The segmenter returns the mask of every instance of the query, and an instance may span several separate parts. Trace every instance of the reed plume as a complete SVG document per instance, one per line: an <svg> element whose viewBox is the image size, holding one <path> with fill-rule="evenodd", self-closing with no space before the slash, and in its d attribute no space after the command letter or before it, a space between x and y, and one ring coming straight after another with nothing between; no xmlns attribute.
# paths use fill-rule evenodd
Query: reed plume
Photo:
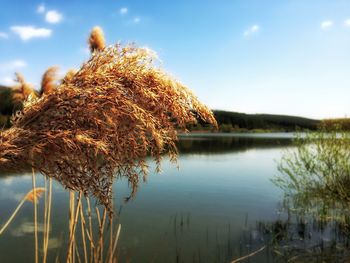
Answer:
<svg viewBox="0 0 350 263"><path fill-rule="evenodd" d="M51 67L47 69L42 78L41 85L41 90L40 94L42 95L44 94L46 95L50 93L55 89L57 85L56 84L58 67Z"/></svg>
<svg viewBox="0 0 350 263"><path fill-rule="evenodd" d="M13 87L13 92L12 99L14 103L21 103L26 100L31 96L33 97L37 97L37 96L33 88L30 84L25 81L24 77L21 73L17 72L15 74L16 77L15 80L17 83L18 84Z"/></svg>
<svg viewBox="0 0 350 263"><path fill-rule="evenodd" d="M28 193L25 198L26 201L29 201L33 203L35 201L33 200L38 200L42 195L45 191L45 188L38 187L34 189L33 189L29 192Z"/></svg>
<svg viewBox="0 0 350 263"><path fill-rule="evenodd" d="M93 53L96 51L102 51L105 47L105 43L104 34L101 28L97 26L93 28L90 34L89 41L88 40L91 53Z"/></svg>
<svg viewBox="0 0 350 263"><path fill-rule="evenodd" d="M13 120L13 127L0 133L0 166L8 168L17 168L22 164L31 165L43 174L55 179L67 188L95 196L101 203L111 210L111 188L114 177L127 177L134 193L139 180L139 174L147 175L146 155L150 155L155 161L159 170L162 154L168 154L171 160L175 160L177 152L175 144L178 129L185 129L187 124L196 123L198 119L216 125L212 112L196 98L194 94L182 84L172 78L155 65L154 58L149 50L130 45L124 46L117 44L93 53L91 57L73 77L63 82L46 96L28 102L23 109Z"/></svg>
<svg viewBox="0 0 350 263"><path fill-rule="evenodd" d="M76 73L76 70L72 69L70 69L70 71L69 69L62 80L62 83L66 83L70 82Z"/></svg>
<svg viewBox="0 0 350 263"><path fill-rule="evenodd" d="M38 188L40 187L36 188L35 188L28 192L20 202L19 204L10 217L0 230L0 235L2 234L15 217L18 212L23 205L26 201L34 202L34 200L38 200L41 197L42 193L46 190L43 188Z"/></svg>

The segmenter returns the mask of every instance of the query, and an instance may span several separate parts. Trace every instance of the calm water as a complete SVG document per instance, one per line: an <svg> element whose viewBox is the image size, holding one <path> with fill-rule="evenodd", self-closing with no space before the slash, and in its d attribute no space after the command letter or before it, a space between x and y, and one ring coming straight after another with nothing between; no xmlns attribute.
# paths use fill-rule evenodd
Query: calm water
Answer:
<svg viewBox="0 0 350 263"><path fill-rule="evenodd" d="M122 199L130 194L127 184L124 180L114 182L115 209L119 214L119 222L122 226L118 248L121 261L140 262L227 262L261 247L266 240L257 227L260 222L271 223L285 217L280 211L283 193L270 180L277 172L276 163L285 149L291 146L291 134L238 134L236 135L210 136L206 135L182 136L179 145L180 154L179 161L180 169L164 160L161 174L150 173L146 183L141 183L135 199L125 204ZM33 262L33 246L32 203L26 203L4 235L0 237L0 262ZM68 193L60 185L54 184L52 229L50 243L50 261L54 261L57 253L63 253L60 248L66 239L68 224ZM3 175L0 179L0 225L6 220L21 199L31 188L31 176L26 173L16 175ZM275 258L271 251L266 250L252 258L248 262L274 262ZM38 175L38 184L43 185L42 176Z"/></svg>

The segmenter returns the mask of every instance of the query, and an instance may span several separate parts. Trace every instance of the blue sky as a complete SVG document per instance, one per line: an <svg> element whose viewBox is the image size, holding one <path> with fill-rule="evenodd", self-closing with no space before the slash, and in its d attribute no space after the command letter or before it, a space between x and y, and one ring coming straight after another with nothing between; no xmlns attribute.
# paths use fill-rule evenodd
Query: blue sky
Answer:
<svg viewBox="0 0 350 263"><path fill-rule="evenodd" d="M1 0L0 19L0 84L10 84L15 71L21 71L29 81L37 86L46 68L53 65L59 66L63 72L70 68L78 68L81 63L88 58L87 47L87 40L90 29L97 24L104 29L107 41L110 45L118 41L123 43L134 42L141 46L146 46L156 51L163 63L164 68L194 91L200 99L212 108L251 113L269 113L295 115L317 118L343 117L350 115L350 0L253 0L191 1L187 0L167 1L116 0L110 1L84 0L56 1Z"/></svg>

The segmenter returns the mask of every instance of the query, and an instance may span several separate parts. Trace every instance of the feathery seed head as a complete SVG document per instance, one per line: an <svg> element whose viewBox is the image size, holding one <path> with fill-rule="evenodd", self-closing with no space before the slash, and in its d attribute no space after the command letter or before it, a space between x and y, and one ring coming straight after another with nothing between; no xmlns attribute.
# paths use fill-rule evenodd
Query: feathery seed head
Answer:
<svg viewBox="0 0 350 263"><path fill-rule="evenodd" d="M51 67L47 69L42 78L41 85L41 94L45 94L46 95L52 93L53 89L57 88L56 87L56 83L55 82L57 79L57 75L58 67Z"/></svg>
<svg viewBox="0 0 350 263"><path fill-rule="evenodd" d="M187 124L196 123L198 118L215 126L217 125L212 112L196 98L194 94L182 84L155 66L153 57L149 51L132 45L123 46L117 45L104 48L93 54L90 60L83 65L70 81L64 81L47 96L44 96L25 107L19 116L14 119L13 127L0 134L0 159L10 167L17 167L22 163L33 166L45 175L56 179L67 188L94 195L103 204L111 210L112 181L116 177L126 177L132 187L133 196L139 181L139 174L146 173L145 158L149 155L154 158L158 171L163 154L168 154L171 160L176 160L176 151L177 129L185 129Z"/></svg>
<svg viewBox="0 0 350 263"><path fill-rule="evenodd" d="M101 28L97 26L93 28L90 34L89 41L89 45L91 53L93 53L96 51L102 51L105 47L105 43L104 34Z"/></svg>

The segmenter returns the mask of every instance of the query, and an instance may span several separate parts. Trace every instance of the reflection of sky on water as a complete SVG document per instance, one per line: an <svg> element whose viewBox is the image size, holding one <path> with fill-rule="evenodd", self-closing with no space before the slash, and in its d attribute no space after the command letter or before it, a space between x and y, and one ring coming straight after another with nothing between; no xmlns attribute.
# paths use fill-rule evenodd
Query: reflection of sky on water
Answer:
<svg viewBox="0 0 350 263"><path fill-rule="evenodd" d="M11 234L16 237L21 237L25 235L32 234L34 233L34 225L33 221L29 219L30 221L23 222L18 226L12 229L11 230ZM44 230L44 226L42 223L38 223L37 227L38 233L42 233Z"/></svg>
<svg viewBox="0 0 350 263"><path fill-rule="evenodd" d="M271 183L270 178L277 173L275 162L280 156L282 147L290 145L285 143L280 144L277 139L224 138L224 140L210 138L206 141L198 140L185 150L179 146L181 153L178 162L180 169L167 161L163 162L161 174L154 174L154 164L150 168L150 174L146 183L141 183L135 199L125 204L123 200L130 192L125 179L117 181L114 186L115 208L121 212L119 221L122 225L122 232L119 247L122 260L130 255L134 262L148 262L155 258L171 262L179 252L186 259L192 258L199 250L206 255L209 263L216 256L215 248L227 239L228 232L233 238L231 255L239 255L248 249L239 250L240 236L244 229L250 231L248 226L259 220L270 220L280 217L276 209L281 199L281 191ZM33 244L32 229L32 204L27 201L4 236L0 237L0 254L15 249L14 243L31 248ZM19 201L32 187L31 175L13 175L0 178L0 209L1 213L0 222L4 222L16 207ZM58 184L54 182L52 233L52 237L65 236L68 229L68 193ZM23 254L30 253L23 250L22 254L9 254L8 259L19 261L26 258ZM37 186L44 186L44 181L42 176L37 176ZM40 200L39 215L43 215L43 200Z"/></svg>

